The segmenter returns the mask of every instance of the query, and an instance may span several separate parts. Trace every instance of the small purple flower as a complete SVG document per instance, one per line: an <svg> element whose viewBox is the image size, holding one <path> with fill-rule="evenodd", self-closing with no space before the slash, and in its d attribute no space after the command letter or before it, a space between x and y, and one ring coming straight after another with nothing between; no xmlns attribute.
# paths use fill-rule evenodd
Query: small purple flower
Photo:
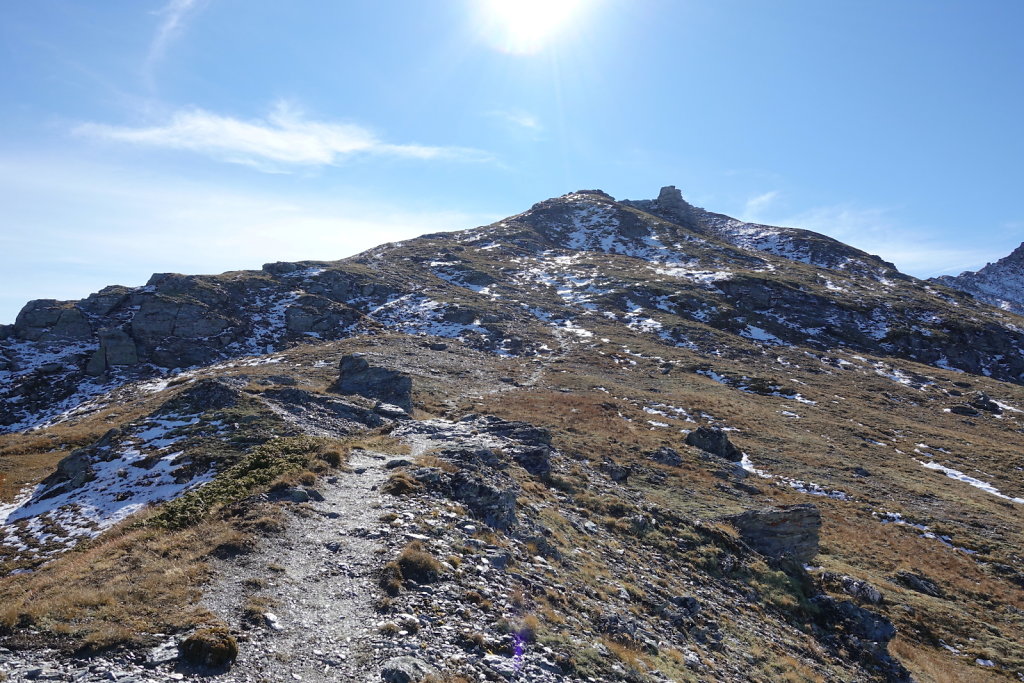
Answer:
<svg viewBox="0 0 1024 683"><path fill-rule="evenodd" d="M513 659L514 667L517 672L521 669L523 657L525 652L525 646L526 640L521 632L515 634L514 639L514 655Z"/></svg>

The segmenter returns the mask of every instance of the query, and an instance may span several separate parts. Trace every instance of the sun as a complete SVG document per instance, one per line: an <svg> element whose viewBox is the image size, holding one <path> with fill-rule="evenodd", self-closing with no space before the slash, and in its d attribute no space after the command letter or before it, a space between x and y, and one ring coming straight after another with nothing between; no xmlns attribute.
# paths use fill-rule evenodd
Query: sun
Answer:
<svg viewBox="0 0 1024 683"><path fill-rule="evenodd" d="M489 41L501 50L515 54L531 54L539 52L573 19L577 16L585 0L479 0L482 6L484 30Z"/></svg>

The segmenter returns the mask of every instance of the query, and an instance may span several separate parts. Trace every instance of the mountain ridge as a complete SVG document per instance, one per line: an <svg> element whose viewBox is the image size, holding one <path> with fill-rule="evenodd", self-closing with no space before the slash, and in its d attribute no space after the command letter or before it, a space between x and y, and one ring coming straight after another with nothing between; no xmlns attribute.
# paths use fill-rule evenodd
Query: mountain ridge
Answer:
<svg viewBox="0 0 1024 683"><path fill-rule="evenodd" d="M568 193L488 226L383 245L342 261L305 261L208 276L156 274L141 288L110 287L79 302L32 302L0 339L0 423L0 674L94 681L131 677L162 681L193 674L224 680L508 680L558 681L1011 680L1024 674L1024 532L1021 528L1024 415L1020 318L955 290L903 276L875 257L802 230L745 225L690 206L669 186L655 205L615 200L599 190Z"/></svg>
<svg viewBox="0 0 1024 683"><path fill-rule="evenodd" d="M503 329L528 329L534 321L499 297L479 294L489 287L520 285L535 278L525 269L503 285L506 269L481 270L462 263L447 247L476 249L485 240L493 257L548 260L545 251L641 259L653 278L697 285L686 301L670 301L644 284L635 284L655 308L728 332L739 317L758 320L734 331L787 343L813 343L824 349L837 345L902 356L1017 382L1024 376L1022 327L1000 313L962 316L960 290L922 287L880 259L813 232L744 223L690 206L671 185L654 200L617 202L603 191L582 191L537 203L527 211L494 224L456 233L438 233L372 249L344 260L266 264L261 271L237 271L211 276L156 274L141 288L110 286L80 301L35 300L25 306L14 325L0 331L0 424L26 426L34 421L33 395L50 404L71 400L81 391L91 395L111 386L120 374L150 376L238 356L262 353L310 338L339 339L347 335L392 326L402 317L418 317L420 332L432 327L440 336L461 335L472 325L482 348L524 349L523 335ZM449 266L426 266L414 256L390 255L436 244L451 256ZM451 302L434 306L411 292L434 291L433 277L457 287ZM772 255L812 268L797 278L779 277ZM915 330L946 338L947 354L906 334ZM701 321L723 303L750 314L727 314ZM875 292L856 279L862 275L879 283ZM849 288L837 281L845 274L852 277ZM479 316L482 297L489 312ZM561 303L575 306L569 293Z"/></svg>

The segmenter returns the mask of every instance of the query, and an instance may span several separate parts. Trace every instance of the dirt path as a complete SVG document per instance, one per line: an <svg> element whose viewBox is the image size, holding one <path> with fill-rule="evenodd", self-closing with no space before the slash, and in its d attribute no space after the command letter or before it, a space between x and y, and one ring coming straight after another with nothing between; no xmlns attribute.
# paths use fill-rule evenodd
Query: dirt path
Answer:
<svg viewBox="0 0 1024 683"><path fill-rule="evenodd" d="M377 634L373 602L377 594L374 584L384 532L380 518L394 503L395 498L382 496L378 488L387 476L383 465L393 456L357 450L350 457L351 472L338 474L317 486L324 499L293 507L287 513L287 531L269 536L254 553L222 563L220 580L206 593L208 606L250 637L240 644L238 660L229 673L216 677L217 681L379 681L379 674L370 663L373 658L371 639ZM246 628L241 610L248 604L270 599L263 622Z"/></svg>

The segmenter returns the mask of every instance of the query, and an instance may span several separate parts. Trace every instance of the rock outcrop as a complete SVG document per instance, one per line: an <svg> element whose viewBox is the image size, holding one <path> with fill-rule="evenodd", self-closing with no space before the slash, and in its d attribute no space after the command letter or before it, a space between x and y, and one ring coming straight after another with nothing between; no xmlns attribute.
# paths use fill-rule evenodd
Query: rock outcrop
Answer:
<svg viewBox="0 0 1024 683"><path fill-rule="evenodd" d="M1024 314L1024 242L1007 256L993 263L989 263L977 271L965 271L956 276L945 275L930 279L930 281L965 292L982 302L1020 314Z"/></svg>
<svg viewBox="0 0 1024 683"><path fill-rule="evenodd" d="M689 433L685 439L685 443L733 462L738 462L742 460L742 452L731 443L726 432L719 427L704 425Z"/></svg>
<svg viewBox="0 0 1024 683"><path fill-rule="evenodd" d="M355 394L400 407L408 413L412 412L412 380L408 375L381 367L371 366L367 358L361 354L351 354L343 357L340 362L340 377L333 387L334 391L343 394Z"/></svg>
<svg viewBox="0 0 1024 683"><path fill-rule="evenodd" d="M753 510L728 518L729 522L738 530L743 541L762 554L773 559L791 559L800 563L809 562L818 552L821 515L816 505L809 503L785 507Z"/></svg>

